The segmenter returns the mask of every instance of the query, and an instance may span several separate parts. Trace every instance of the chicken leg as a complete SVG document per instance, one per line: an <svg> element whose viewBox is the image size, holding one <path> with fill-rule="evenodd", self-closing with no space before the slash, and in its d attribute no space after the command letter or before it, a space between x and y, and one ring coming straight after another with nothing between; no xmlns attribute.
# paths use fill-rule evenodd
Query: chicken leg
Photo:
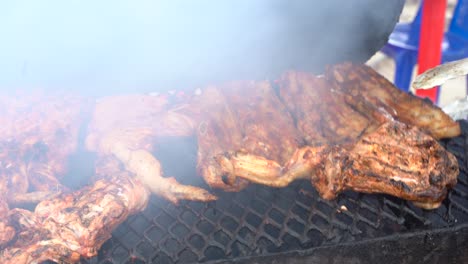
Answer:
<svg viewBox="0 0 468 264"><path fill-rule="evenodd" d="M176 109L167 109L167 99L161 96L136 95L103 98L96 106L86 142L87 148L92 151L96 151L102 157L111 156L116 158L123 165L124 169L132 173L154 193L163 197L174 203L178 203L180 199L203 201L211 201L217 198L205 190L192 186L186 186L179 183L173 178L164 178L159 161L150 153L153 148L153 140L159 137L170 136L188 136L194 133L194 126L188 117L177 113ZM122 105L129 105L134 106L121 114L118 114Z"/></svg>

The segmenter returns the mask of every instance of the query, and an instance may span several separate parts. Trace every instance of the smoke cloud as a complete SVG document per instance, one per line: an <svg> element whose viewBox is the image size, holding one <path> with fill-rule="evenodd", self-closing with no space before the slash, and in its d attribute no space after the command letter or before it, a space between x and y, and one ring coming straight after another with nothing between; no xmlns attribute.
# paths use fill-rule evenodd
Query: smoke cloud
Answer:
<svg viewBox="0 0 468 264"><path fill-rule="evenodd" d="M162 91L168 89L188 89L225 80L274 78L286 70L293 69L319 72L325 64L344 60L365 61L385 43L397 20L405 0L356 0L352 1L334 0L321 1L307 0L214 0L128 1L53 0L33 1L20 0L0 2L0 88L4 90L19 87L38 87L69 89L86 94L101 95L114 93Z"/></svg>

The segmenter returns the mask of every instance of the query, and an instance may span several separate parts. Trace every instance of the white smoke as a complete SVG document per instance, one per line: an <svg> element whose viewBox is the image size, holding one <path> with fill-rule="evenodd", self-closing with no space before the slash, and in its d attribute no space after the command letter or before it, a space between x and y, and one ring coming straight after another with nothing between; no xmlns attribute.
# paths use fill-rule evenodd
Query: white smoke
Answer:
<svg viewBox="0 0 468 264"><path fill-rule="evenodd" d="M16 1L0 1L0 87L4 89L21 86L39 86L55 88L78 89L87 93L101 94L124 91L135 91L144 92L169 89L188 89L211 82L233 79L259 79L274 77L288 69L295 69L315 71L322 68L324 64L343 59L356 58L363 61L375 53L376 39L382 40L390 33L405 1L365 0L346 1L340 0L319 1L315 0L167 0L163 1L79 0L20 0Z"/></svg>

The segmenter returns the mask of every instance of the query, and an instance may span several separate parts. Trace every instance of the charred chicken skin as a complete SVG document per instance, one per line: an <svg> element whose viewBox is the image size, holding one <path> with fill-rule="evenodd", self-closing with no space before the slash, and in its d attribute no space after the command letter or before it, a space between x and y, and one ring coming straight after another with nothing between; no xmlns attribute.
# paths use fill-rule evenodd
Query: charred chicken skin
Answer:
<svg viewBox="0 0 468 264"><path fill-rule="evenodd" d="M375 108L380 108L401 122L418 127L432 136L437 139L454 137L460 135L461 131L459 124L453 120L439 108L433 105L432 103L410 95L398 89L386 79L368 66L364 65L357 65L350 63L344 63L328 67L326 78L333 84L333 88L346 95L348 104L359 109L363 102L368 106ZM360 109L364 112L369 111L369 109Z"/></svg>
<svg viewBox="0 0 468 264"><path fill-rule="evenodd" d="M47 95L40 92L34 94L19 91L6 95L0 95L0 134L1 138L0 143L0 248L2 248L15 238L18 232L17 227L8 215L18 209L10 209L24 203L35 203L57 195L65 189L60 182L66 172L66 168L68 155L75 151L78 143L78 133L87 105L87 101L81 97L62 94Z"/></svg>
<svg viewBox="0 0 468 264"><path fill-rule="evenodd" d="M235 145L217 144L217 137L211 137L210 149L219 148L216 152L204 152L199 167L208 167L210 183L228 179L242 178L255 183L276 187L284 187L294 180L302 178L310 179L324 199L332 199L340 192L347 189L361 192L390 194L413 202L418 206L429 209L438 207L449 189L457 183L458 165L453 155L444 150L435 138L453 137L460 133L459 125L439 109L414 96L402 93L382 77L365 66L345 64L329 69L338 79L330 81L330 76L318 77L302 73L287 73L279 82L279 98L262 101L275 103L250 103L250 96L236 96L249 85L242 83L235 84L243 87L221 86L218 92L226 97L223 107L232 107L228 112L238 115L239 124L243 122L242 113L249 112L243 108L252 107L250 111L259 125L251 127L250 135L262 135L261 124L274 124L283 115L275 135L289 134L290 144L286 144L281 140L288 137L267 135L268 140L261 139L251 142L242 141L242 145L236 149ZM271 145L284 146L281 153L290 157L254 152L257 142L267 142ZM247 137L244 126L222 127L223 122L217 122L214 131L229 131L239 128L242 138ZM271 88L264 90L263 98L273 98L277 96ZM262 123L261 113L275 113L264 123ZM219 183L211 186L230 190ZM295 117L295 123L288 121L291 117ZM229 179L223 183L229 185ZM260 98L257 94L252 98ZM232 101L237 103L234 108ZM363 87L361 92L359 84Z"/></svg>
<svg viewBox="0 0 468 264"><path fill-rule="evenodd" d="M87 141L88 148L99 153L103 157L112 157L118 160L126 170L133 173L155 193L175 203L180 199L207 201L217 198L201 188L181 185L172 178L163 177L160 163L151 154L154 140L169 136L189 136L196 134L198 141L198 172L211 187L231 191L240 191L250 182L283 188L296 178L310 178L324 198L331 199L343 190L348 189L364 192L386 193L412 201L423 208L433 208L438 206L450 187L456 183L458 172L456 159L441 147L435 139L455 136L460 133L460 126L438 108L423 100L400 91L384 78L367 66L344 63L329 68L324 76L319 77L299 72L287 72L278 82L278 93L268 81L241 81L204 89L203 93L183 100L175 104L169 104L166 97L145 95L115 96L102 99L96 106ZM346 161L340 168L331 169L323 164L341 164ZM133 106L117 116L122 105ZM370 184L368 188L363 185L363 181Z"/></svg>
<svg viewBox="0 0 468 264"><path fill-rule="evenodd" d="M75 96L66 96L61 94L51 95L46 95L42 93L32 94L18 92L8 95L0 95L0 120L2 124L0 128L0 191L7 201L12 204L41 201L65 188L60 184L60 179L66 172L67 156L76 150L78 142L78 132L84 115L84 111L88 105L85 99Z"/></svg>
<svg viewBox="0 0 468 264"><path fill-rule="evenodd" d="M174 203L180 200L212 201L217 198L204 189L181 184L171 177L164 177L160 163L152 154L156 141L169 137L196 136L198 141L197 171L211 187L231 191L239 191L251 182L281 188L298 179L309 179L324 199L332 199L345 190L369 193L384 193L405 199L422 208L431 209L438 207L450 188L456 184L458 173L457 160L438 143L436 139L457 136L460 132L460 126L438 108L423 100L402 92L367 66L344 63L328 68L324 76L313 76L307 73L287 72L277 83L277 89L268 81L241 81L204 89L202 94L182 99L174 103L162 95L125 95L102 98L91 108L86 101L75 97L55 99L51 97L0 97L0 118L4 125L0 129L0 259L1 263L32 263L48 260L60 262L77 262L81 256L92 257L109 237L112 231L129 216L146 208L150 191ZM56 190L66 190L60 183L60 176L66 172L66 157L76 148L83 109L92 110L85 147L97 153L96 174L102 178L92 185L74 192L66 192L55 198ZM33 212L12 207L11 204L42 200Z"/></svg>
<svg viewBox="0 0 468 264"><path fill-rule="evenodd" d="M75 263L79 261L81 256L90 257L97 255L98 250L105 241L111 237L111 232L131 215L140 212L146 207L149 197L148 189L140 182L124 172L96 181L93 185L69 194L64 194L58 197L39 203L34 212L20 209L11 210L7 216L16 233L6 249L0 251L0 262L6 264L38 263L48 260L52 260L58 263Z"/></svg>
<svg viewBox="0 0 468 264"><path fill-rule="evenodd" d="M313 146L302 147L296 151L286 165L282 165L272 160L242 152L232 152L217 158L223 168L253 182L274 187L285 187L295 180L300 179L309 179L324 199L334 199L341 191L350 190L367 193L385 193L411 201L417 206L427 209L437 208L445 197L448 190L455 185L458 174L458 164L454 156L446 151L438 142L418 129L399 122L395 121L384 123L374 131L364 134L355 142L342 145L311 147Z"/></svg>
<svg viewBox="0 0 468 264"><path fill-rule="evenodd" d="M302 139L294 126L293 118L274 93L273 89L268 82L250 82L246 81L229 83L219 88L212 87L205 89L203 95L197 96L191 101L189 115L197 122L196 130L198 141L198 171L212 188L221 188L226 191L239 191L247 185L246 180L236 177L235 173L228 172L222 168L214 158L230 150L237 150L275 160L282 163L286 161L298 146L302 143Z"/></svg>

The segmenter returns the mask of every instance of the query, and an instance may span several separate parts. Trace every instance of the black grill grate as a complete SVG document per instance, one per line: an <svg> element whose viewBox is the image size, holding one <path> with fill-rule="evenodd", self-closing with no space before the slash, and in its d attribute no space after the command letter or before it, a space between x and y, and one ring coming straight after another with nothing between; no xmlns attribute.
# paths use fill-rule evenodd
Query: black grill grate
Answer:
<svg viewBox="0 0 468 264"><path fill-rule="evenodd" d="M112 238L103 245L98 257L88 260L82 260L82 263L192 263L268 254L296 250L302 250L327 245L332 245L424 230L431 230L453 226L468 222L468 123L462 121L463 136L441 142L458 157L461 172L458 183L440 208L434 211L424 211L400 199L384 195L371 195L346 192L333 201L326 201L320 198L309 182L305 181L296 182L287 188L277 189L254 185L239 193L217 193L221 199L214 203L182 202L178 207L154 196L145 211L130 218L115 231Z"/></svg>

